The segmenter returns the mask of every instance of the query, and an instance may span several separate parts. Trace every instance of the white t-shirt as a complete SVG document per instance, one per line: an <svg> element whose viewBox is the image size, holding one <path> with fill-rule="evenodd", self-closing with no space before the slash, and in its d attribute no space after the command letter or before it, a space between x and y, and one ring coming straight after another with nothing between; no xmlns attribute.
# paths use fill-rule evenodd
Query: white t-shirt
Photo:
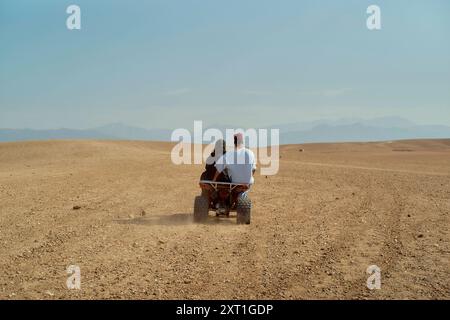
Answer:
<svg viewBox="0 0 450 320"><path fill-rule="evenodd" d="M256 170L256 163L254 154L251 150L244 148L239 148L232 151L227 152L219 158L216 162L215 166L218 172L222 172L226 168L228 175L233 183L252 184L254 181L252 173L253 170Z"/></svg>

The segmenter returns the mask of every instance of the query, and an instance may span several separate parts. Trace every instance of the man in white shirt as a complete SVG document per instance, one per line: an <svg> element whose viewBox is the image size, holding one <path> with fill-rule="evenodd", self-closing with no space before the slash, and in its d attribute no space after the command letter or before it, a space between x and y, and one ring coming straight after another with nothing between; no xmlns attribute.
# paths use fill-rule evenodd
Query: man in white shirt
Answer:
<svg viewBox="0 0 450 320"><path fill-rule="evenodd" d="M229 177L232 183L246 184L250 185L254 183L253 175L256 170L256 163L254 153L250 150L244 147L242 133L234 134L234 140L235 150L227 152L217 160L215 166L217 170L214 177L214 182L222 171L226 170Z"/></svg>

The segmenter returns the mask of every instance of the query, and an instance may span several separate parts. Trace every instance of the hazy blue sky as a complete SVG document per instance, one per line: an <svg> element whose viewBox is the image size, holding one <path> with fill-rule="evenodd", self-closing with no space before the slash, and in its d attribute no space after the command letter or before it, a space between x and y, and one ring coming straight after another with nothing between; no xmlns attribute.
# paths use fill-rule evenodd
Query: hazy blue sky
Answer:
<svg viewBox="0 0 450 320"><path fill-rule="evenodd" d="M345 1L255 0L107 0L66 1L62 0L0 0L0 128L84 128L116 122L151 128L192 126L192 120L204 120L208 123L223 123L241 126L261 126L279 123L331 118L352 117L401 116L419 123L450 124L450 0ZM371 4L380 5L382 15L382 31L369 31L366 27L366 8ZM66 7L74 3L81 7L81 30L69 31L66 27Z"/></svg>

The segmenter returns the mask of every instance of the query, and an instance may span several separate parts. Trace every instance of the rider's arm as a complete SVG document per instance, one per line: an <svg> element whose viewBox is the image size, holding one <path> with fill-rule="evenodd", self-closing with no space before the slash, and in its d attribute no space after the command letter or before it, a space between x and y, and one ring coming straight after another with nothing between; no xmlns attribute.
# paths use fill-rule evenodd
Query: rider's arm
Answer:
<svg viewBox="0 0 450 320"><path fill-rule="evenodd" d="M213 180L213 181L217 181L216 180L218 177L220 173L220 172L216 170Z"/></svg>

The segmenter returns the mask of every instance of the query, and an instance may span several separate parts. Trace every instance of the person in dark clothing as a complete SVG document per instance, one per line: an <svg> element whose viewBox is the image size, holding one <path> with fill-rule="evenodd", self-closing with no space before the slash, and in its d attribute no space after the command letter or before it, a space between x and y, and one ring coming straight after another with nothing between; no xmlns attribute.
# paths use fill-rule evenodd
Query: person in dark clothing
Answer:
<svg viewBox="0 0 450 320"><path fill-rule="evenodd" d="M216 141L214 150L207 159L206 161L205 170L201 175L200 180L213 180L217 170L215 166L216 162L222 155L226 153L226 145L224 140L220 139ZM225 172L225 173L220 175L217 179L217 181L224 182L229 182L229 180Z"/></svg>
<svg viewBox="0 0 450 320"><path fill-rule="evenodd" d="M207 181L212 181L215 177L217 182L232 182L228 177L226 170L222 171L217 177L216 176L217 172L216 166L216 161L223 156L226 152L226 145L224 139L220 139L216 141L214 150L206 160L205 171L201 175L200 180ZM208 197L211 202L211 205L216 206L220 206L219 200L219 196L218 191L210 186L202 189L202 196Z"/></svg>

